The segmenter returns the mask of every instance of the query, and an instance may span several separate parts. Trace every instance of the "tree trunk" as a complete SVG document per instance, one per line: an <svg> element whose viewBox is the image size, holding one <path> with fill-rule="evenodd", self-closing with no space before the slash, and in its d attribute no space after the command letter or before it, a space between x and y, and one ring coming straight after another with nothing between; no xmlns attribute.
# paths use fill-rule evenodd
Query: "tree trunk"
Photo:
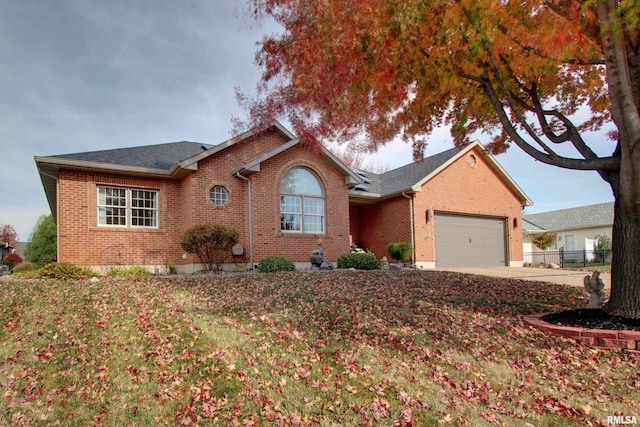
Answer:
<svg viewBox="0 0 640 427"><path fill-rule="evenodd" d="M612 243L611 296L604 308L608 313L631 318L640 318L640 216L636 214L634 209L627 209L624 198L617 198L614 206L614 218Z"/></svg>
<svg viewBox="0 0 640 427"><path fill-rule="evenodd" d="M616 153L620 160L618 172L601 171L601 175L611 185L615 199L612 245L613 254L611 279L611 296L604 309L609 313L627 317L640 318L640 104L640 87L635 79L640 73L640 66L637 48L638 31L635 26L626 26L619 14L619 0L604 0L596 2L598 16L601 27L602 45L606 66L612 118L618 130L618 144Z"/></svg>

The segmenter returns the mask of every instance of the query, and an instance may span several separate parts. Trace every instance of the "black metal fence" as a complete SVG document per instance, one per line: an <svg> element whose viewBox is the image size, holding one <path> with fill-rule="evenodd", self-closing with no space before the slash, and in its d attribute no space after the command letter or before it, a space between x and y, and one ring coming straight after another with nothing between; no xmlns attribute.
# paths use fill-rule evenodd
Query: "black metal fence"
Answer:
<svg viewBox="0 0 640 427"><path fill-rule="evenodd" d="M553 250L534 252L525 252L524 257L525 263L534 265L547 264L556 264L562 268L596 266L611 265L611 250L589 250L569 251L561 250Z"/></svg>

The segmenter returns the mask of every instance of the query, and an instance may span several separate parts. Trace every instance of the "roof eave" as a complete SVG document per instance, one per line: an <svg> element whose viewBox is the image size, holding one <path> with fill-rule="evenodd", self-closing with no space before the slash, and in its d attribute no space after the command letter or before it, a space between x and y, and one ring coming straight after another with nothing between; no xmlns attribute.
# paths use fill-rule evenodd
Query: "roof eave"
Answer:
<svg viewBox="0 0 640 427"><path fill-rule="evenodd" d="M473 150L480 154L490 167L502 178L506 185L518 198L522 207L533 205L533 202L502 167L493 156L489 154L482 144L477 140L462 149L454 156L440 166L413 186L414 187L421 186L435 176L445 169L454 162Z"/></svg>
<svg viewBox="0 0 640 427"><path fill-rule="evenodd" d="M380 193L370 193L358 190L353 189L348 192L350 204L361 205L378 203L380 200Z"/></svg>
<svg viewBox="0 0 640 427"><path fill-rule="evenodd" d="M89 171L105 173L121 174L145 176L160 177L173 177L178 174L183 169L188 169L177 164L168 170L164 169L152 168L106 163L86 161L71 159L67 159L55 157L49 157L35 156L34 158L38 167L45 166L58 170L62 168L76 170Z"/></svg>
<svg viewBox="0 0 640 427"><path fill-rule="evenodd" d="M190 158L189 158L177 163L181 167L187 169L192 165L229 147L234 145L239 142L257 135L261 132L267 129L273 129L288 142L297 138L281 124L276 120L272 125L262 130L252 130L244 132L206 150Z"/></svg>
<svg viewBox="0 0 640 427"><path fill-rule="evenodd" d="M287 142L266 153L264 153L232 169L232 174L235 175L239 174L244 175L255 173L260 171L260 167L261 163L299 144L300 142L299 138L295 138ZM349 168L324 146L321 143L319 146L322 153L334 166L344 174L345 178L345 183L350 187L363 183L363 180L354 172Z"/></svg>

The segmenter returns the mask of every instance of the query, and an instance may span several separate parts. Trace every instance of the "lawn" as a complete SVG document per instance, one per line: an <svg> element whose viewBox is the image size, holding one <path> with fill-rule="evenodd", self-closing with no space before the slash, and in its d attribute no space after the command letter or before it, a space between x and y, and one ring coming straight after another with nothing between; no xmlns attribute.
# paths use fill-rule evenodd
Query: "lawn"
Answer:
<svg viewBox="0 0 640 427"><path fill-rule="evenodd" d="M178 276L141 279L103 278L99 281L0 280L0 425L64 425L147 426L151 425L328 426L346 425L405 426L456 425L560 426L607 425L607 416L640 416L640 354L590 348L528 328L520 318L524 314L584 307L587 296L582 288L430 271L377 272L329 272Z"/></svg>

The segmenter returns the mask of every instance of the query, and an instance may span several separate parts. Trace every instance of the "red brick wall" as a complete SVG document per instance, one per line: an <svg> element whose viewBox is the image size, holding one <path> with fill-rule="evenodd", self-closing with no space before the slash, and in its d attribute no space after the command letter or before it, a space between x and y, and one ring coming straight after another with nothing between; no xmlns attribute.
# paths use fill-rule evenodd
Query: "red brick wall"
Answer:
<svg viewBox="0 0 640 427"><path fill-rule="evenodd" d="M319 161L318 154L299 145L262 163L260 172L251 176L253 192L254 257L257 261L268 256L283 256L295 262L308 262L310 251L322 247L325 259L335 261L340 254L349 252L349 210L348 191L343 175L325 160ZM280 181L287 171L296 166L305 167L314 172L323 184L325 195L325 234L307 234L280 232Z"/></svg>
<svg viewBox="0 0 640 427"><path fill-rule="evenodd" d="M415 260L419 263L435 263L434 223L433 211L450 212L499 217L507 220L507 243L510 261L523 261L522 251L521 208L519 200L482 158L480 154L475 153L476 163L473 167L467 162L468 155L463 156L423 185L420 192L413 194L413 228L415 247ZM378 258L385 256L391 260L386 248L389 243L402 241L411 242L410 201L403 196L398 196L372 205L354 206L350 208L352 240L375 253ZM432 210L432 219L428 224L425 217L427 209ZM518 229L513 229L513 218L518 218Z"/></svg>
<svg viewBox="0 0 640 427"><path fill-rule="evenodd" d="M236 227L241 233L240 241L248 254L249 249L248 186L245 181L231 174L232 168L286 142L279 134L272 132L258 138L240 142L200 161L197 170L179 181L90 174L61 170L59 178L59 222L60 248L59 260L80 265L96 266L109 255L110 259L119 254L122 264L159 264L168 262L176 265L198 263L192 255L183 260L180 244L184 231L195 223L216 223ZM343 174L318 153L298 145L262 163L260 172L249 176L252 181L254 249L255 263L268 256L283 256L294 262L308 262L310 250L322 247L326 259L335 260L338 255L348 251L349 239L348 195ZM291 167L304 166L313 171L322 182L326 194L325 233L316 235L280 233L280 215L279 184L281 178ZM97 227L97 188L98 184L159 190L160 212L159 229L140 229L105 227ZM229 194L229 203L218 208L210 199L209 192L214 185L224 186ZM159 253L163 259L158 263Z"/></svg>
<svg viewBox="0 0 640 427"><path fill-rule="evenodd" d="M434 221L426 222L426 210L431 208L432 216L434 211L451 212L506 218L507 232L506 237L510 261L523 261L522 249L521 208L519 199L505 185L500 178L488 165L479 154L475 153L476 163L473 167L467 162L469 153L456 161L430 180L422 187L422 191L415 195L414 205L415 227L414 231L416 256L416 261L435 262ZM513 218L518 218L518 229L513 229Z"/></svg>
<svg viewBox="0 0 640 427"><path fill-rule="evenodd" d="M180 204L179 183L166 180L155 180L83 173L61 170L59 176L59 261L92 266L98 265L102 262L129 264L158 264L162 262L178 263L182 253L176 238L182 230L177 216L171 214L171 208ZM160 190L159 229L140 229L97 226L97 185L105 185Z"/></svg>
<svg viewBox="0 0 640 427"><path fill-rule="evenodd" d="M402 196L398 196L387 200L382 201L374 205L366 205L358 207L360 220L359 229L359 236L360 240L355 241L360 244L363 249L372 251L378 259L385 256L391 261L392 259L387 250L388 244L394 242L411 242L410 200Z"/></svg>

